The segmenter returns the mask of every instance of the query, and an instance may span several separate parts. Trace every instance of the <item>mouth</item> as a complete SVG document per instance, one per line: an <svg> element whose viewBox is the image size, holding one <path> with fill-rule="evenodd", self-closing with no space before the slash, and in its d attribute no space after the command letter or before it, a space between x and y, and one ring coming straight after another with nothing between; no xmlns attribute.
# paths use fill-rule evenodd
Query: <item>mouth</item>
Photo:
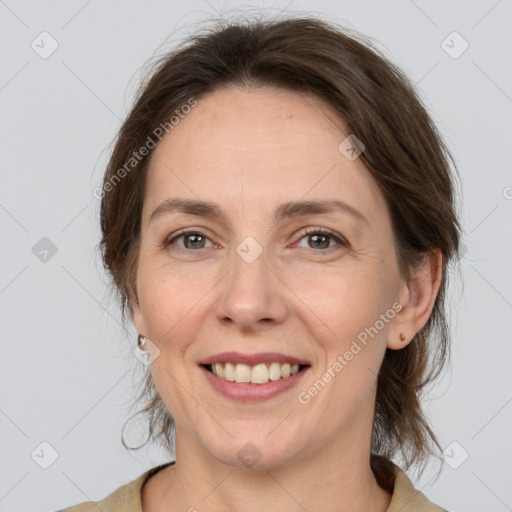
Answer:
<svg viewBox="0 0 512 512"><path fill-rule="evenodd" d="M285 379L307 369L309 365L276 362L266 363L261 363L251 366L247 364L239 363L225 362L221 363L207 364L201 365L208 371L223 380L240 384L244 383L259 384L265 384L271 381L277 381L281 379Z"/></svg>
<svg viewBox="0 0 512 512"><path fill-rule="evenodd" d="M199 363L201 369L206 379L216 391L229 398L246 402L267 400L295 386L311 366L310 362L278 353L265 353L249 355L235 352L226 352L209 358Z"/></svg>

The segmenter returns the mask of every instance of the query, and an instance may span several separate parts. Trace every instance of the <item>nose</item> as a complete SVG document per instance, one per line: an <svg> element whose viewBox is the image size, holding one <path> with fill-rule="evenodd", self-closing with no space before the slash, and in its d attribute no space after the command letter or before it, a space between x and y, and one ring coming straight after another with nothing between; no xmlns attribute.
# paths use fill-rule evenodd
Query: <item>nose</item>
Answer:
<svg viewBox="0 0 512 512"><path fill-rule="evenodd" d="M264 327L282 323L288 315L288 306L286 302L286 288L274 270L269 267L264 251L255 261L249 262L245 261L238 253L234 252L231 269L227 274L222 284L223 288L219 298L216 313L220 323L236 325L239 330L246 332L255 331Z"/></svg>

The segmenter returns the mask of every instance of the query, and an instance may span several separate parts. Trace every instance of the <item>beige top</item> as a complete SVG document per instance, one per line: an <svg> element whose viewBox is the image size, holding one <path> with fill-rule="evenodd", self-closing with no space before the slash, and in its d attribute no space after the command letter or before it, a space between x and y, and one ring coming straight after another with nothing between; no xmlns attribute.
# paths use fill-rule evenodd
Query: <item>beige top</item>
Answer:
<svg viewBox="0 0 512 512"><path fill-rule="evenodd" d="M141 502L141 491L144 484L151 476L174 462L170 462L153 468L147 471L136 479L120 487L102 500L95 502L84 502L62 510L57 512L98 512L99 509L102 512L143 512ZM395 482L391 502L386 512L445 512L447 511L429 501L421 492L415 489L411 481L405 473L395 465Z"/></svg>

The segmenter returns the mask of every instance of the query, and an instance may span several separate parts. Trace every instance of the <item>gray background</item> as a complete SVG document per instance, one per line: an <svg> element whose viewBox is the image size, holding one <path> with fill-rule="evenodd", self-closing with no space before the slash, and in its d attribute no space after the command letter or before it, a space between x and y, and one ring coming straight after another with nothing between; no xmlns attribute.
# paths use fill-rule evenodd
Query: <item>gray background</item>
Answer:
<svg viewBox="0 0 512 512"><path fill-rule="evenodd" d="M136 332L123 333L118 308L108 291L95 246L99 242L98 203L92 193L101 178L110 143L130 105L144 63L159 49L166 50L195 30L201 20L236 9L242 13L248 6L235 1L26 1L0 0L1 75L0 105L2 153L0 199L2 258L0 281L0 308L2 319L2 343L0 383L0 510L14 512L32 510L49 511L90 499L100 499L149 468L168 460L157 448L130 453L121 446L119 431L131 412L132 399L141 374L141 365L132 353ZM269 11L309 12L328 20L335 19L370 36L417 84L424 100L455 157L462 176L465 257L459 274L454 273L449 295L454 343L452 369L432 392L426 408L446 454L440 479L434 480L435 460L421 479L409 472L418 489L450 511L512 510L511 460L512 389L510 376L512 316L512 228L512 179L510 163L510 120L512 113L512 0L453 1L294 1L288 2L251 2L251 7L267 7ZM42 33L46 30L59 45L56 51L45 59L30 46L34 40L39 52L50 50L52 41ZM132 444L140 443L143 423L125 431ZM46 470L39 466L51 462L52 449L40 443L48 442L59 456ZM48 238L58 251L53 253L43 236ZM463 49L464 39L470 46L454 58Z"/></svg>

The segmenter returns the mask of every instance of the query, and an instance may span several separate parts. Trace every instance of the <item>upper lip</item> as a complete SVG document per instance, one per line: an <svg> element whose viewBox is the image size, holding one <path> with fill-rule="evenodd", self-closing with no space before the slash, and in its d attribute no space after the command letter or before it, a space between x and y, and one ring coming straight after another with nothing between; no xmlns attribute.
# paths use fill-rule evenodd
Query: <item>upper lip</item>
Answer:
<svg viewBox="0 0 512 512"><path fill-rule="evenodd" d="M202 365L206 365L218 363L224 363L228 362L237 364L238 363L245 364L249 366L254 366L261 363L270 363L274 362L304 365L311 365L308 361L280 353L270 352L251 354L246 354L233 351L231 352L225 352L213 355L203 360L198 364Z"/></svg>

